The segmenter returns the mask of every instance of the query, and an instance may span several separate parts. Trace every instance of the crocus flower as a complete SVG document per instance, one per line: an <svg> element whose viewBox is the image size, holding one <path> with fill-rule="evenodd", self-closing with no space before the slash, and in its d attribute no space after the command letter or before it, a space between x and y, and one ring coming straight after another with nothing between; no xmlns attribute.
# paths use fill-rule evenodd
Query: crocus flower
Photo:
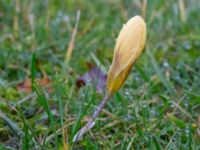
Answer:
<svg viewBox="0 0 200 150"><path fill-rule="evenodd" d="M108 74L107 83L107 95L111 95L119 89L122 85L126 79L132 67L136 60L140 55L141 54L145 44L146 36L146 27L145 23L141 17L140 16L136 16L132 18L125 24L120 32L115 45L113 61Z"/></svg>
<svg viewBox="0 0 200 150"><path fill-rule="evenodd" d="M127 78L130 71L137 58L139 57L143 50L145 44L146 36L146 27L145 23L141 17L140 16L136 16L132 18L123 26L123 27L120 32L115 45L113 60L110 69L108 73L107 82L107 86L105 96L104 98L95 111L92 117L84 127L80 129L76 135L74 136L73 141L76 141L81 139L83 135L91 129L95 124L95 120L99 114L102 110L109 98L114 93L122 86L124 82Z"/></svg>

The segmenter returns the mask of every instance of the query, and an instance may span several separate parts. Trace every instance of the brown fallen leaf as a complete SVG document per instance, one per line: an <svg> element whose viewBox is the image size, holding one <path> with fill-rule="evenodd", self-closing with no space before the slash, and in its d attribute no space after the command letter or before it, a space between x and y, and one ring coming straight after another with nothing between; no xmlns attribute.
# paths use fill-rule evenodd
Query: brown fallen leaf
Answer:
<svg viewBox="0 0 200 150"><path fill-rule="evenodd" d="M106 78L107 78L106 74L103 73L100 68L96 67L92 67L90 70L83 75L78 78L76 82L76 84L77 88L81 88L80 87L85 85L87 84L91 84L95 87L97 92L100 93L101 93L105 92L106 82Z"/></svg>
<svg viewBox="0 0 200 150"><path fill-rule="evenodd" d="M17 90L22 91L26 93L31 93L32 91L32 82L30 78L25 79L22 83L20 83L16 86ZM42 86L46 85L51 82L48 78L43 78L41 79L37 78L36 80L40 86Z"/></svg>

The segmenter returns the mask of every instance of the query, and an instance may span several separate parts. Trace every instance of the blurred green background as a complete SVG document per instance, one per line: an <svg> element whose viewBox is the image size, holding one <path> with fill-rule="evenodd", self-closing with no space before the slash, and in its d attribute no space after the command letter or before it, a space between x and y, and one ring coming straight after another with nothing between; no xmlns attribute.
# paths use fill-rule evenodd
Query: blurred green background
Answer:
<svg viewBox="0 0 200 150"><path fill-rule="evenodd" d="M200 2L195 0L79 0L0 0L0 119L0 149L129 149L200 149L200 70ZM114 95L109 102L94 129L84 137L80 143L72 143L72 139L77 130L82 126L101 100L103 94L98 94L93 86L89 84L78 90L76 86L77 78L88 71L88 65L97 66L106 74L112 61L113 50L117 36L122 26L127 20L136 15L142 15L146 21L148 33L146 47L142 56L137 62L131 72L128 79L118 93ZM68 64L65 57L76 23L78 24L73 51ZM77 22L76 16L80 9L80 18Z"/></svg>

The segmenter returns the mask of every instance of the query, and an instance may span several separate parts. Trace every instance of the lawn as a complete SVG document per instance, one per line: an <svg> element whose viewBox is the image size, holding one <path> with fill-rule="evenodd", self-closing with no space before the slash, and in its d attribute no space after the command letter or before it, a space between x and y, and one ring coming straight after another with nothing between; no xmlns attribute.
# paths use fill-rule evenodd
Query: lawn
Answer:
<svg viewBox="0 0 200 150"><path fill-rule="evenodd" d="M0 150L10 150L21 149L26 150L39 149L82 150L86 149L127 150L137 149L162 150L200 150L200 12L200 2L196 0L69 0L0 0ZM131 70L128 78L118 92L111 97L96 121L96 125L89 132L85 134L82 140L77 142L72 142L74 136L79 129L85 125L103 98L105 90L104 85L98 89L94 83L85 81L84 86L80 78L94 67L100 70L103 75L107 74L112 61L116 39L124 23L137 14L144 18L147 28L147 39L144 51Z"/></svg>

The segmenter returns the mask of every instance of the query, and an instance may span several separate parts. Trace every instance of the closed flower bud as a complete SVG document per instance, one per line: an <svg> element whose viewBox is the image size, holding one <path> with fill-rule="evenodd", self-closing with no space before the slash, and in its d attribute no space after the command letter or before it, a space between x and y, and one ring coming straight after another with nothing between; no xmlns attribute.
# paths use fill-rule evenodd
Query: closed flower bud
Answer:
<svg viewBox="0 0 200 150"><path fill-rule="evenodd" d="M110 69L108 73L107 84L107 95L111 95L119 89L127 78L128 75L133 65L142 52L145 44L146 36L146 25L142 18L139 16L134 16L136 17L131 18L123 27L120 32L118 37L116 43L114 50L114 54L112 63Z"/></svg>

